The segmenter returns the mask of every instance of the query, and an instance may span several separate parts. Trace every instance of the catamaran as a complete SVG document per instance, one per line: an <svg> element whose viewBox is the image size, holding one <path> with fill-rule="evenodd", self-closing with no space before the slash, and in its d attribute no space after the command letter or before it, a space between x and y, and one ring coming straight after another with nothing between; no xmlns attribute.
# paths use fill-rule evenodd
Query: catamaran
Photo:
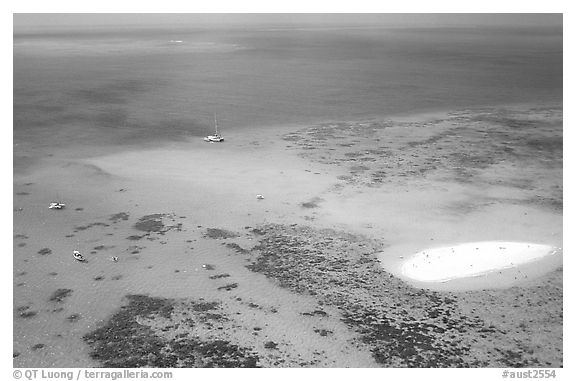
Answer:
<svg viewBox="0 0 576 381"><path fill-rule="evenodd" d="M209 142L223 142L224 140L224 138L218 133L218 129L217 120L215 116L214 115L215 134L213 135L206 136L204 139L204 141Z"/></svg>

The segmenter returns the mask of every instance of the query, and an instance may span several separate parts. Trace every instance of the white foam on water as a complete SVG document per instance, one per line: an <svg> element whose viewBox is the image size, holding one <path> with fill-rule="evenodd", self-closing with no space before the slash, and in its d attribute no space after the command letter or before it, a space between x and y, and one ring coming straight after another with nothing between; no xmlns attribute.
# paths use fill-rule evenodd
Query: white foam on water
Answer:
<svg viewBox="0 0 576 381"><path fill-rule="evenodd" d="M561 252L560 248L548 245L520 242L485 241L481 242L464 243L452 246L433 248L421 251L407 259L401 266L402 275L420 282L444 282L456 279L478 276L500 270L517 267Z"/></svg>

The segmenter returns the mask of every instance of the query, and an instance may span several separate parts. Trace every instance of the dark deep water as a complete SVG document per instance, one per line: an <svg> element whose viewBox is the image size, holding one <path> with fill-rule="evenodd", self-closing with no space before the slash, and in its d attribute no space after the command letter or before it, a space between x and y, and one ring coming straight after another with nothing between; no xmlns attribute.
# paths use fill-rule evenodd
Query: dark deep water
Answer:
<svg viewBox="0 0 576 381"><path fill-rule="evenodd" d="M386 115L476 106L536 102L562 102L562 30L558 28L480 28L388 29L384 28L264 29L173 29L167 28L52 32L14 35L14 149L16 169L49 152L53 147L127 144L177 138L183 134L203 135L211 130L212 112L217 114L224 129L333 120L362 119Z"/></svg>

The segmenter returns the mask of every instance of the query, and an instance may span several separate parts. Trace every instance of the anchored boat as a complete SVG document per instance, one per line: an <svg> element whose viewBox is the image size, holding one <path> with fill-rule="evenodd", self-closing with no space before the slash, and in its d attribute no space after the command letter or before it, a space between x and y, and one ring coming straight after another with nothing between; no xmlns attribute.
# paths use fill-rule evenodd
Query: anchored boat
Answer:
<svg viewBox="0 0 576 381"><path fill-rule="evenodd" d="M48 208L51 209L62 209L66 206L65 205L64 203L56 202L51 202Z"/></svg>
<svg viewBox="0 0 576 381"><path fill-rule="evenodd" d="M218 129L217 120L215 116L214 117L215 134L213 135L209 135L204 138L204 141L209 142L223 142L224 140L224 138L219 134Z"/></svg>
<svg viewBox="0 0 576 381"><path fill-rule="evenodd" d="M84 263L85 259L79 251L75 250L73 252L73 258Z"/></svg>

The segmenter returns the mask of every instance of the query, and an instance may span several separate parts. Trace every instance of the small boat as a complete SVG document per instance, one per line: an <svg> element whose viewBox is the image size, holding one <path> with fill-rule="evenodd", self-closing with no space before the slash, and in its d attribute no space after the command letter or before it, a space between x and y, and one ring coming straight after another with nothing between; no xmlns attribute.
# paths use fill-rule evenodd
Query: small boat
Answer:
<svg viewBox="0 0 576 381"><path fill-rule="evenodd" d="M82 262L86 260L79 251L75 250L74 249L73 254L74 259L75 259Z"/></svg>
<svg viewBox="0 0 576 381"><path fill-rule="evenodd" d="M64 203L56 202L51 202L48 208L51 209L62 209L66 206L65 205Z"/></svg>
<svg viewBox="0 0 576 381"><path fill-rule="evenodd" d="M215 134L213 135L209 135L205 137L204 136L204 141L209 142L223 142L224 140L224 138L218 133L218 129L217 120L215 116L214 115Z"/></svg>

